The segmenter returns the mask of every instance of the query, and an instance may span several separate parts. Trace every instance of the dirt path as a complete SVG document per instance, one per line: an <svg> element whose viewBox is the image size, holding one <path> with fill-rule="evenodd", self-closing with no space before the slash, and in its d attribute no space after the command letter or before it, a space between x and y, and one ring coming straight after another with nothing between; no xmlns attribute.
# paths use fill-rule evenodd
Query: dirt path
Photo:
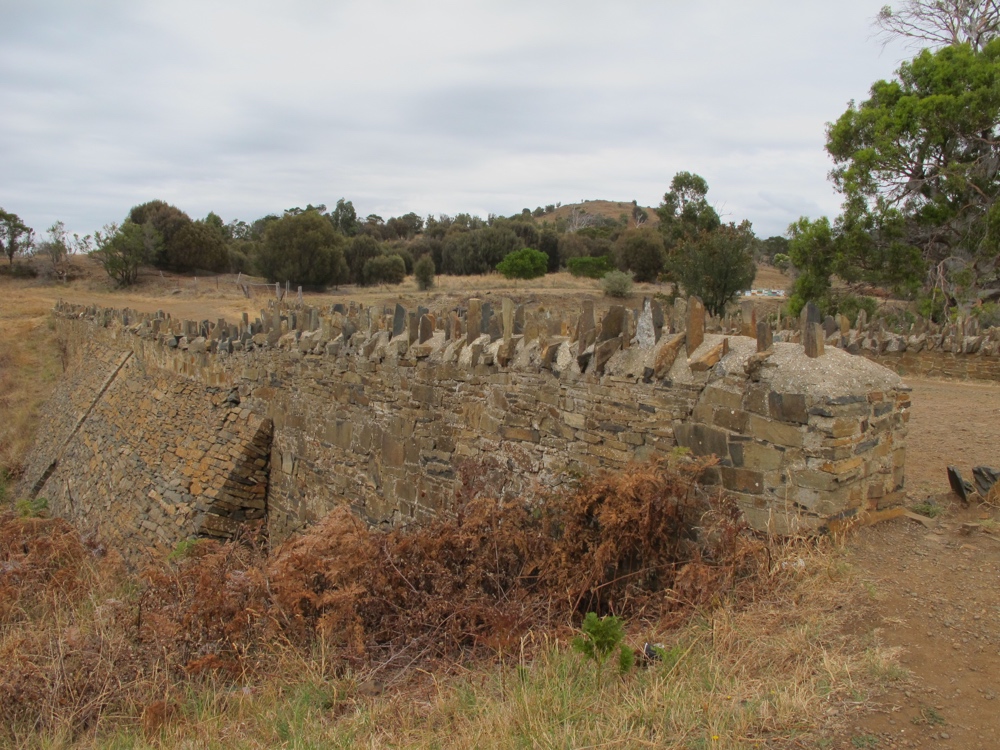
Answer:
<svg viewBox="0 0 1000 750"><path fill-rule="evenodd" d="M915 747L1000 748L1000 509L984 506L963 508L947 494L946 465L955 465L969 478L972 465L1000 466L1000 384L909 380L914 390L907 459L907 490L912 504L934 495L947 508L932 529L904 519L862 530L849 544L849 556L870 586L877 612L858 636L876 635L884 644L900 648L902 665L912 675L876 702L874 713L850 722L847 731L835 740L834 748L911 748Z"/></svg>

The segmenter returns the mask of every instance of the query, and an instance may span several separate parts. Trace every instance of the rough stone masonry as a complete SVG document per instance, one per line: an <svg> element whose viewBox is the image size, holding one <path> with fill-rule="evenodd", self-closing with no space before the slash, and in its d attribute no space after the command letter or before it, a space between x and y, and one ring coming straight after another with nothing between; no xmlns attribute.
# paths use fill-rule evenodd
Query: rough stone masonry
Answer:
<svg viewBox="0 0 1000 750"><path fill-rule="evenodd" d="M784 534L817 529L830 519L901 502L909 394L898 375L873 362L832 347L812 358L798 345L721 333L696 299L666 309L649 299L637 310L615 305L600 313L589 300L573 321L541 309L474 299L450 309L367 308L352 303L323 309L272 304L255 321L185 321L165 315L58 304L57 329L78 359L47 407L36 450L18 492L47 498L54 511L85 525L96 525L135 555L166 550L191 535L231 536L246 520L265 518L272 541L278 541L344 503L372 524L406 524L450 512L459 495L478 491L507 496L539 496L585 472L616 468L683 448L720 459L707 478L735 494L752 525Z"/></svg>

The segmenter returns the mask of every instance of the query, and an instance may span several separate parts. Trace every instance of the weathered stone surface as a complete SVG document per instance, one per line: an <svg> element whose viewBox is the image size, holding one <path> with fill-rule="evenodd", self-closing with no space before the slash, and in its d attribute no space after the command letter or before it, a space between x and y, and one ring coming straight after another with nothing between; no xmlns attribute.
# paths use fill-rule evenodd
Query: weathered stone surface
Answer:
<svg viewBox="0 0 1000 750"><path fill-rule="evenodd" d="M677 335L672 339L661 346L656 357L654 369L654 374L656 378L661 379L665 378L670 371L686 339L686 335L682 333Z"/></svg>
<svg viewBox="0 0 1000 750"><path fill-rule="evenodd" d="M253 455L252 469L268 466L261 496L247 497L237 486L215 511L266 519L273 540L319 518L343 497L371 523L433 518L459 481L454 461L471 461L484 472L498 461L504 476L495 483L520 497L535 487L558 487L570 471L620 467L633 458L669 454L675 443L720 456L715 475L752 517L807 528L823 523L824 514L899 502L909 396L896 378L866 361L832 349L822 360L807 360L800 347L776 342L754 378L745 369L756 343L739 337L729 340L733 350L698 378L683 366L673 368L673 382L654 378L668 352L683 345L684 337L674 337L647 354L637 348L614 355L632 329L626 318L620 334L585 350L592 363L584 375L575 368L576 346L554 333L564 329L559 317L540 310L531 323L544 340L492 340L489 335L447 343L443 331L425 322L423 343L389 340L395 313L351 305L349 315L366 328L343 337L343 317L323 312L318 331L291 332L281 347L257 346L247 331L248 351L227 351L225 335L202 353L169 348L166 334L152 338L152 320L143 314L101 311L99 316L57 318L89 352L106 381L125 355L136 358L136 371L162 381L165 386L147 390L126 366L128 387L102 398L128 398L155 418L135 446L149 444L159 457L157 430L176 429L187 438L192 433L186 418L164 419L156 404L186 403L200 415L225 414L232 403L241 418L274 420L270 448ZM133 501L144 512L123 521L140 545L169 545L174 533L152 512L151 499L142 494ZM86 419L69 454L41 488L57 509L70 507L62 481L96 433ZM71 417L88 411L62 396L66 407L41 421L52 434L72 435ZM211 476L193 472L182 491L208 504L219 494ZM118 464L79 469L68 476L93 475L94 499L111 490L100 478L131 454L112 449ZM37 483L54 456L43 448L28 471ZM196 509L173 511L174 527L190 534ZM77 382L82 393L97 394L101 388L86 371ZM225 426L210 432L231 449L234 431ZM201 463L199 439L180 460ZM129 319L128 333L115 329ZM801 474L801 483L782 481Z"/></svg>
<svg viewBox="0 0 1000 750"><path fill-rule="evenodd" d="M613 338L620 338L624 330L625 326L626 310L624 306L618 305L612 305L602 321L600 331L597 339L597 343L605 342Z"/></svg>
<svg viewBox="0 0 1000 750"><path fill-rule="evenodd" d="M686 337L686 350L689 357L699 348L704 340L705 328L705 309L701 300L696 296L690 296L687 302Z"/></svg>
<svg viewBox="0 0 1000 750"><path fill-rule="evenodd" d="M771 349L773 345L773 334L770 325L765 321L759 321L756 326L756 331L757 353L764 353Z"/></svg>
<svg viewBox="0 0 1000 750"><path fill-rule="evenodd" d="M704 372L709 370L717 364L728 353L729 339L725 337L723 340L696 358L689 360L688 364L692 372Z"/></svg>
<svg viewBox="0 0 1000 750"><path fill-rule="evenodd" d="M392 337L402 336L407 331L407 317L405 308L401 305L397 303L394 310L392 329Z"/></svg>
<svg viewBox="0 0 1000 750"><path fill-rule="evenodd" d="M423 344L430 340L434 334L435 326L435 322L433 316L429 315L422 315L419 322L418 337L418 344Z"/></svg>
<svg viewBox="0 0 1000 750"><path fill-rule="evenodd" d="M478 299L470 299L466 320L467 326L467 331L466 344L471 346L474 341L481 335L482 329L482 302Z"/></svg>

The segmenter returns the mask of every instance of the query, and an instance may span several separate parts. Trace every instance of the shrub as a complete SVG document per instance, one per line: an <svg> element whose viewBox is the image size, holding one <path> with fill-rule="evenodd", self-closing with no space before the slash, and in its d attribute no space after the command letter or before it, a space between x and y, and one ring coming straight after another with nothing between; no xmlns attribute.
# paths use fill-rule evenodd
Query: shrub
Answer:
<svg viewBox="0 0 1000 750"><path fill-rule="evenodd" d="M347 279L348 271L342 248L345 241L333 228L329 221L316 211L307 211L300 214L289 214L268 224L257 261L261 271L269 281L315 286L343 283Z"/></svg>
<svg viewBox="0 0 1000 750"><path fill-rule="evenodd" d="M651 282L656 280L659 274L665 268L666 254L663 239L659 231L650 227L642 227L624 232L615 243L615 251L619 267L633 272L636 280L642 282Z"/></svg>
<svg viewBox="0 0 1000 750"><path fill-rule="evenodd" d="M398 255L381 255L368 259L364 264L362 271L363 280L366 285L385 284L399 284L405 279L406 275L405 261Z"/></svg>
<svg viewBox="0 0 1000 750"><path fill-rule="evenodd" d="M852 326L856 325L859 312L863 309L870 321L877 311L877 302L873 298L864 296L859 297L849 294L844 296L831 299L827 304L822 306L825 312L832 315L839 313L844 315L849 319Z"/></svg>
<svg viewBox="0 0 1000 750"><path fill-rule="evenodd" d="M1000 306L996 303L986 303L979 307L973 308L972 313L979 321L980 325L984 328L995 327L1000 327Z"/></svg>
<svg viewBox="0 0 1000 750"><path fill-rule="evenodd" d="M633 279L632 274L616 270L608 273L602 279L601 285L605 295L612 297L621 298L628 297L632 291Z"/></svg>
<svg viewBox="0 0 1000 750"><path fill-rule="evenodd" d="M414 274L418 287L421 291L425 291L433 287L435 274L435 266L431 255L428 254L421 257L414 265Z"/></svg>
<svg viewBox="0 0 1000 750"><path fill-rule="evenodd" d="M585 277L597 279L601 278L614 269L611 260L608 256L601 256L593 257L585 256L570 258L567 261L567 266L572 275L578 277Z"/></svg>
<svg viewBox="0 0 1000 750"><path fill-rule="evenodd" d="M37 270L31 265L24 263L17 263L8 267L7 271L12 278L23 279L36 278L38 274Z"/></svg>
<svg viewBox="0 0 1000 750"><path fill-rule="evenodd" d="M507 279L531 279L543 276L547 273L549 259L546 254L531 248L525 248L508 254L495 268Z"/></svg>

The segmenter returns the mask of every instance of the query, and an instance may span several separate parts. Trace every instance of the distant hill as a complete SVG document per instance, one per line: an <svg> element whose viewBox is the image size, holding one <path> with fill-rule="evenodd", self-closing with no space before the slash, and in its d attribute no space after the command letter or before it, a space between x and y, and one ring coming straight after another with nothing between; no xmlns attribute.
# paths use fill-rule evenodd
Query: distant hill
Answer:
<svg viewBox="0 0 1000 750"><path fill-rule="evenodd" d="M560 218L569 221L574 212L579 212L584 215L596 216L607 219L618 220L623 213L629 216L629 226L635 226L631 218L633 206L631 201L588 200L580 203L562 205L553 211L536 218L538 222L555 222ZM654 208L650 207L642 207L647 213L648 218L645 222L649 225L656 225L659 221Z"/></svg>

